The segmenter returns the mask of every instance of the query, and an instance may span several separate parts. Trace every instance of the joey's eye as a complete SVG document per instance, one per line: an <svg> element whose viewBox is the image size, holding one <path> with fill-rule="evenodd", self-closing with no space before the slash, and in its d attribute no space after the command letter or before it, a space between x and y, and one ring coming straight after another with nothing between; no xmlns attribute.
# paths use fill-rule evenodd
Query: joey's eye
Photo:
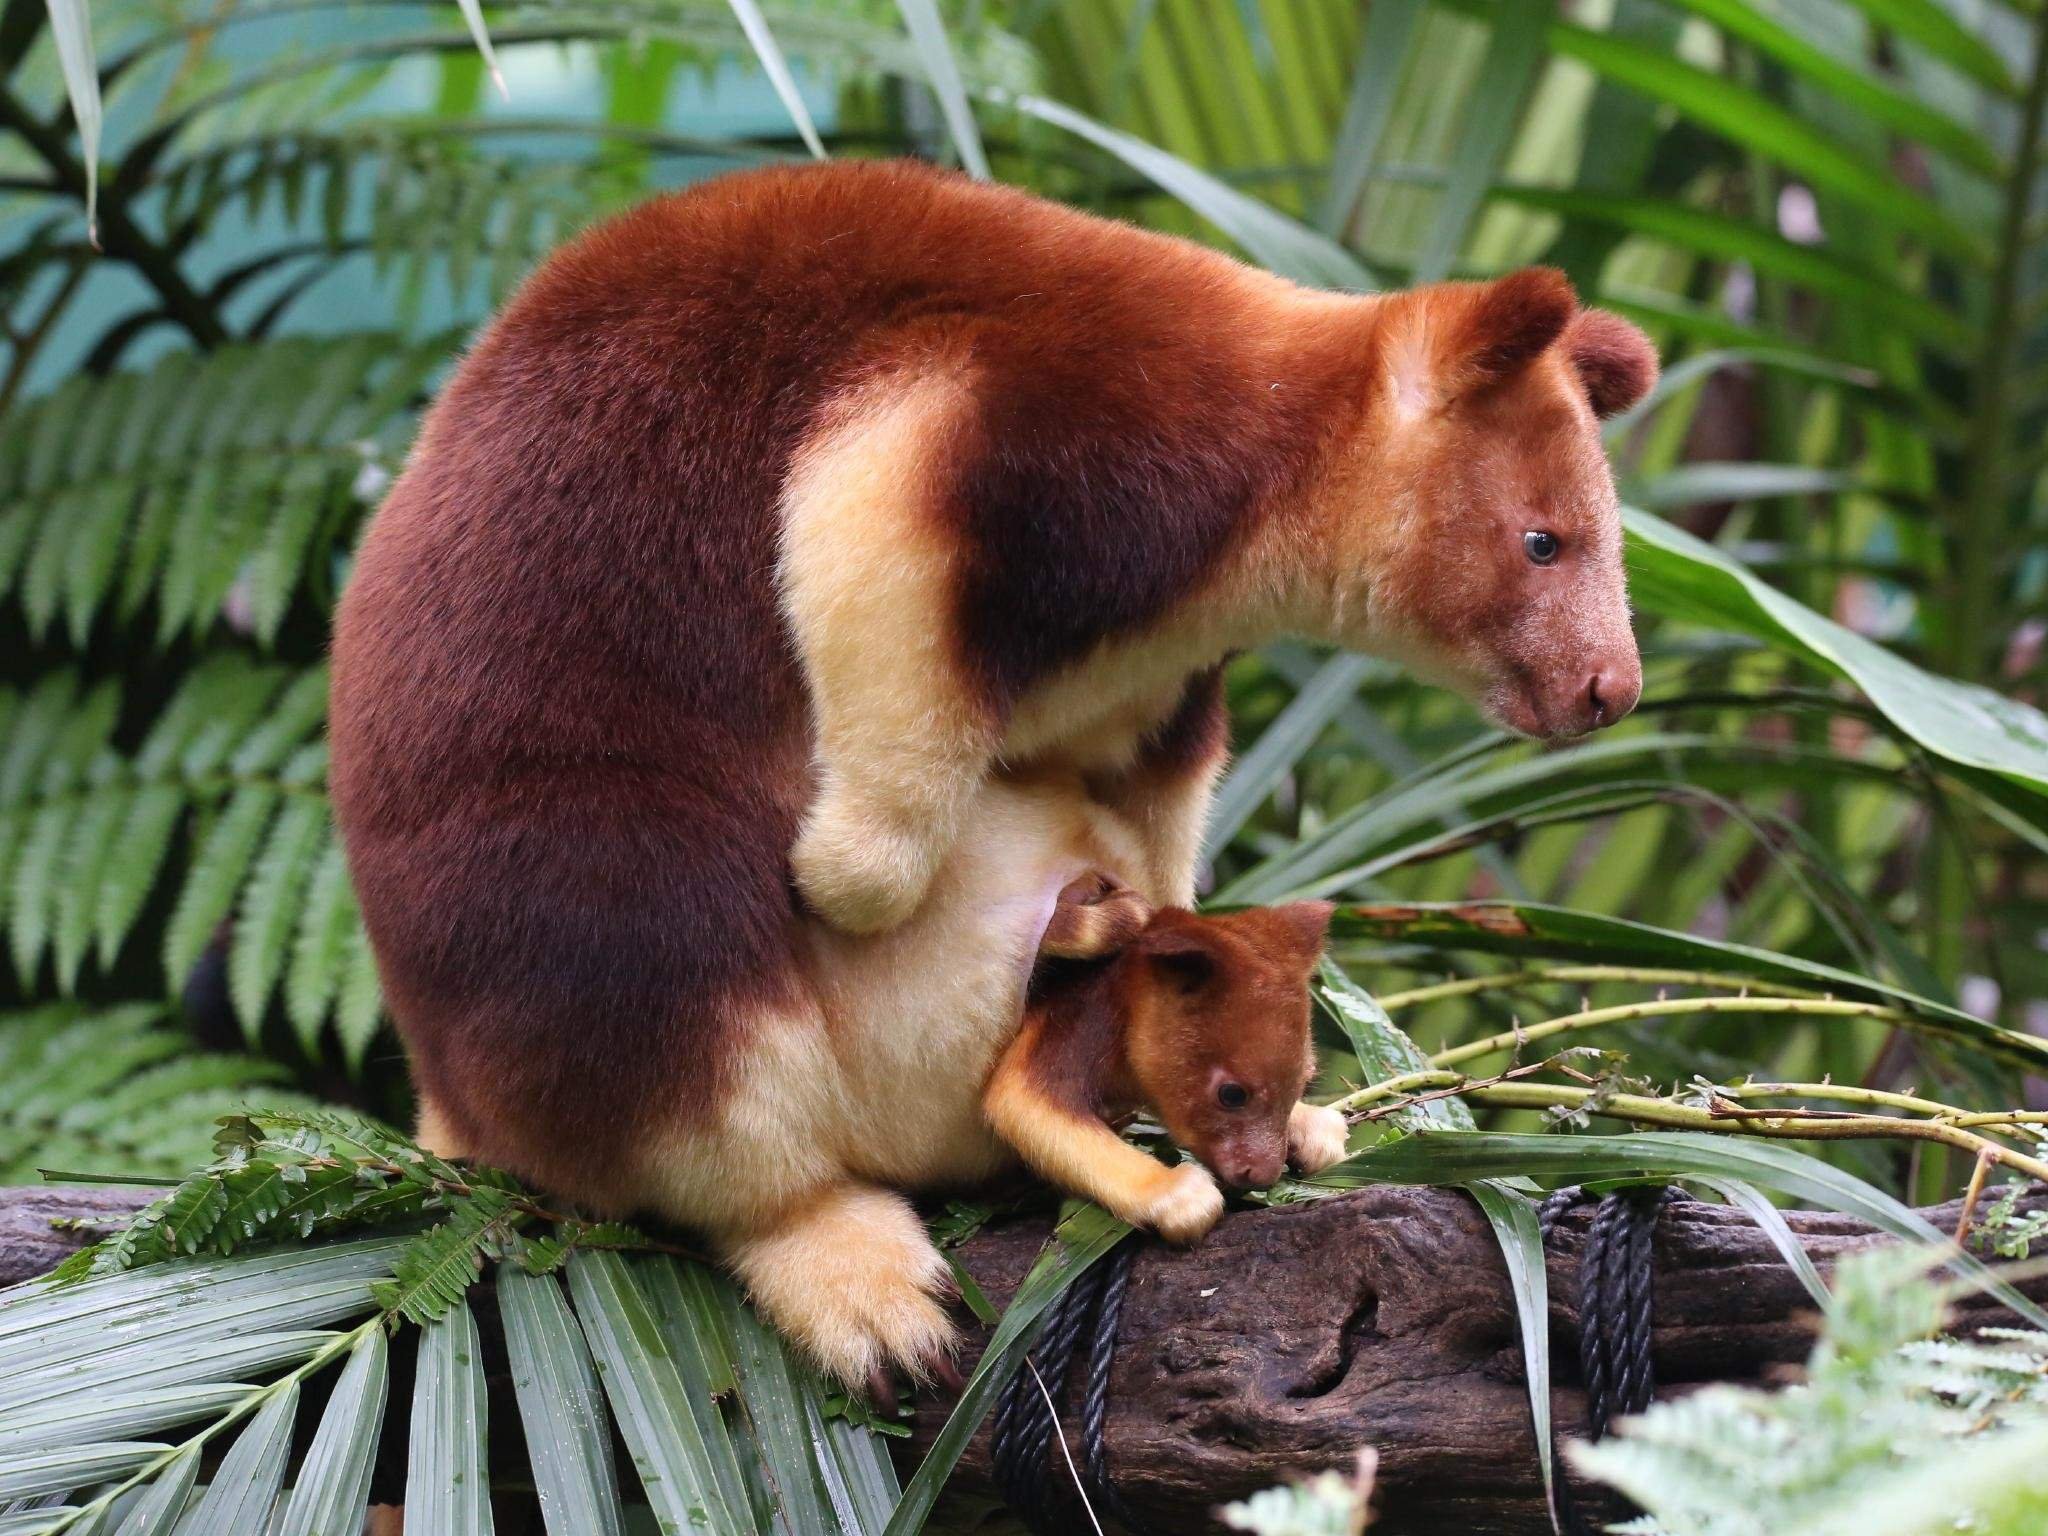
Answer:
<svg viewBox="0 0 2048 1536"><path fill-rule="evenodd" d="M1557 537L1548 531L1532 530L1525 533L1523 539L1525 551L1530 561L1540 566L1552 565L1560 553L1561 545Z"/></svg>
<svg viewBox="0 0 2048 1536"><path fill-rule="evenodd" d="M1244 1107L1250 1102L1250 1092L1244 1085L1234 1082L1225 1082L1216 1089L1217 1102L1225 1109L1236 1110Z"/></svg>

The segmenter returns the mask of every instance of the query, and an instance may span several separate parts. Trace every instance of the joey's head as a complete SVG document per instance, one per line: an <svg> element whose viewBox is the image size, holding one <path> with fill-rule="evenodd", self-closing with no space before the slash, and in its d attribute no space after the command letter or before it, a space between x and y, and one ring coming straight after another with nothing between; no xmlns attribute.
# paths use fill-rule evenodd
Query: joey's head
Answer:
<svg viewBox="0 0 2048 1536"><path fill-rule="evenodd" d="M1279 1178L1287 1161L1289 1116L1315 1072L1310 1033L1309 981L1322 947L1331 911L1328 902L1305 902L1205 917L1177 909L1161 909L1119 959L1117 981L1125 1024L1125 1052L1138 1088L1175 1139L1232 1189L1264 1188Z"/></svg>
<svg viewBox="0 0 2048 1536"><path fill-rule="evenodd" d="M1401 660L1424 679L1454 688L1515 732L1552 740L1577 736L1617 721L1636 704L1642 678L1625 589L1619 507L1598 424L1639 401L1657 378L1656 353L1638 328L1610 313L1580 308L1568 281L1554 270L1535 268L1491 282L1432 285L1379 301L1373 402L1363 443L1329 512L1338 572L1339 640Z"/></svg>

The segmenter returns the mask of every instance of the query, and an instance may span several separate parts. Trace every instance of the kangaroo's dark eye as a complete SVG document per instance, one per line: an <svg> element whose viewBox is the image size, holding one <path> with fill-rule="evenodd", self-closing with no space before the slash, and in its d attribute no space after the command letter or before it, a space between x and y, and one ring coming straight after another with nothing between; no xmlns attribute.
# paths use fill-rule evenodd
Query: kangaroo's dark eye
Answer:
<svg viewBox="0 0 2048 1536"><path fill-rule="evenodd" d="M1545 566L1552 564L1557 558L1561 548L1560 542L1555 535L1546 531L1532 530L1524 533L1524 549L1530 561L1538 565Z"/></svg>
<svg viewBox="0 0 2048 1536"><path fill-rule="evenodd" d="M1250 1092L1244 1085L1234 1082L1225 1082L1216 1089L1217 1102L1225 1109L1234 1110L1244 1108L1250 1102Z"/></svg>

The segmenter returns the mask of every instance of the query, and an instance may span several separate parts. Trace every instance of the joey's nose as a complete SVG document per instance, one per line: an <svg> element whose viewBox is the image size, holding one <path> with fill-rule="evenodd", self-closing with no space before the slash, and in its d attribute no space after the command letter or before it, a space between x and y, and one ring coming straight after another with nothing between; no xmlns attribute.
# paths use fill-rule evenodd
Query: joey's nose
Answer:
<svg viewBox="0 0 2048 1536"><path fill-rule="evenodd" d="M1596 730L1614 723L1627 715L1637 705L1641 688L1640 660L1631 655L1625 662L1610 662L1597 667L1588 681L1584 701L1587 717L1587 729Z"/></svg>
<svg viewBox="0 0 2048 1536"><path fill-rule="evenodd" d="M1266 1189L1276 1182L1284 1171L1284 1156L1278 1157L1247 1157L1228 1160L1218 1171L1224 1183L1234 1192Z"/></svg>

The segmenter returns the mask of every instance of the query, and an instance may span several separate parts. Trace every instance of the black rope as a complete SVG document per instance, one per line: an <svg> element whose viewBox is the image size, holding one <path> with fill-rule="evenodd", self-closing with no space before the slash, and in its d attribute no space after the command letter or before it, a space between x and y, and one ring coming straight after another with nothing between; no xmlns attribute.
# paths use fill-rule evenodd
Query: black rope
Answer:
<svg viewBox="0 0 2048 1536"><path fill-rule="evenodd" d="M1636 1186L1599 1198L1580 1256L1578 1274L1581 1372L1586 1395L1589 1439L1602 1440L1618 1418L1645 1411L1654 1395L1651 1331L1654 1288L1653 1243L1658 1219L1665 1205L1687 1198L1680 1189ZM1571 1536L1593 1536L1597 1529L1581 1510L1554 1440L1549 1450L1561 1524ZM1595 1198L1575 1185L1555 1192L1539 1207L1539 1224L1546 1244L1558 1219L1575 1207Z"/></svg>
<svg viewBox="0 0 2048 1536"><path fill-rule="evenodd" d="M999 1397L994 1414L991 1448L993 1478L1005 1501L1034 1536L1069 1536L1073 1523L1057 1517L1054 1492L1067 1482L1056 1417L1047 1396L1058 1402L1085 1333L1088 1343L1081 1409L1081 1469L1086 1495L1096 1511L1137 1536L1145 1536L1146 1528L1122 1498L1108 1470L1105 1432L1109 1380L1121 1311L1139 1239L1135 1233L1073 1282L1047 1310L1039 1337Z"/></svg>

